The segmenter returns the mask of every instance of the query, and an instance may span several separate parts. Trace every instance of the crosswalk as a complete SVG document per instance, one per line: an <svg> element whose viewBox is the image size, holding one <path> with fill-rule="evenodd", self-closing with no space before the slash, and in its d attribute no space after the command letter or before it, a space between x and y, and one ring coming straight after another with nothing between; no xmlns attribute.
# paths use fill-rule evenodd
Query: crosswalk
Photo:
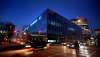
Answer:
<svg viewBox="0 0 100 57"><path fill-rule="evenodd" d="M78 55L80 56L87 57L91 57L96 55L93 55L97 52L96 51L87 47L83 47L85 48L80 48L78 52Z"/></svg>

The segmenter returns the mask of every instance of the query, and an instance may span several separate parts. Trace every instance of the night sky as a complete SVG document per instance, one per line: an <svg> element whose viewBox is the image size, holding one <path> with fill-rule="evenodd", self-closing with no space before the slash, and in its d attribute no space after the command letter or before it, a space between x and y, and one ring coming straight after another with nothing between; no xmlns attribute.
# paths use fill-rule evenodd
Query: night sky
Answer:
<svg viewBox="0 0 100 57"><path fill-rule="evenodd" d="M76 17L77 16L83 16L87 18L88 20L89 26L92 28L100 28L100 24L99 20L100 18L99 14L100 16L99 10L100 10L98 5L100 4L98 2L100 1L94 0L0 0L0 19L4 21L10 21L14 23L16 26L18 30L18 28L20 29L23 25L27 25L32 23L34 19L35 18L40 15L41 15L42 12L47 8L49 8L63 16L70 20L71 19Z"/></svg>

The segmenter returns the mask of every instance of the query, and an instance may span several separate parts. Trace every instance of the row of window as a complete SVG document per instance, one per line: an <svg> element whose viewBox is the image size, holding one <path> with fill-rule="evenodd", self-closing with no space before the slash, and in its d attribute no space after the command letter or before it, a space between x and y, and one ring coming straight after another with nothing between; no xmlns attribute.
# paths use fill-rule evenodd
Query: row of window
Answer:
<svg viewBox="0 0 100 57"><path fill-rule="evenodd" d="M48 23L54 26L61 27L62 25L60 23L53 21L49 21Z"/></svg>

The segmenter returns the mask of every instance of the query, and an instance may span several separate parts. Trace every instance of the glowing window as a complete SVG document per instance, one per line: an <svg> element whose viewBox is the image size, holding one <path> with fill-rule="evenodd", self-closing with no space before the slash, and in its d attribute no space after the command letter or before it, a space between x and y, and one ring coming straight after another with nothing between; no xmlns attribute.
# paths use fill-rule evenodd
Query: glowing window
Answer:
<svg viewBox="0 0 100 57"><path fill-rule="evenodd" d="M56 40L48 40L48 42L56 42Z"/></svg>

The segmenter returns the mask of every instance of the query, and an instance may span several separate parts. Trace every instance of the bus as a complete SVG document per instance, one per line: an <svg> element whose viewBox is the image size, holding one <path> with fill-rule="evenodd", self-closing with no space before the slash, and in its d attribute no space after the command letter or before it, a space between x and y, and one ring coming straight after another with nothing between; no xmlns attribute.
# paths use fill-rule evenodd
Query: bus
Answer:
<svg viewBox="0 0 100 57"><path fill-rule="evenodd" d="M31 35L29 36L28 37L28 38L26 42L27 44L31 45L31 47L36 49L39 48L43 48L47 46L47 39L45 35ZM27 46L26 45L26 47L27 47Z"/></svg>

